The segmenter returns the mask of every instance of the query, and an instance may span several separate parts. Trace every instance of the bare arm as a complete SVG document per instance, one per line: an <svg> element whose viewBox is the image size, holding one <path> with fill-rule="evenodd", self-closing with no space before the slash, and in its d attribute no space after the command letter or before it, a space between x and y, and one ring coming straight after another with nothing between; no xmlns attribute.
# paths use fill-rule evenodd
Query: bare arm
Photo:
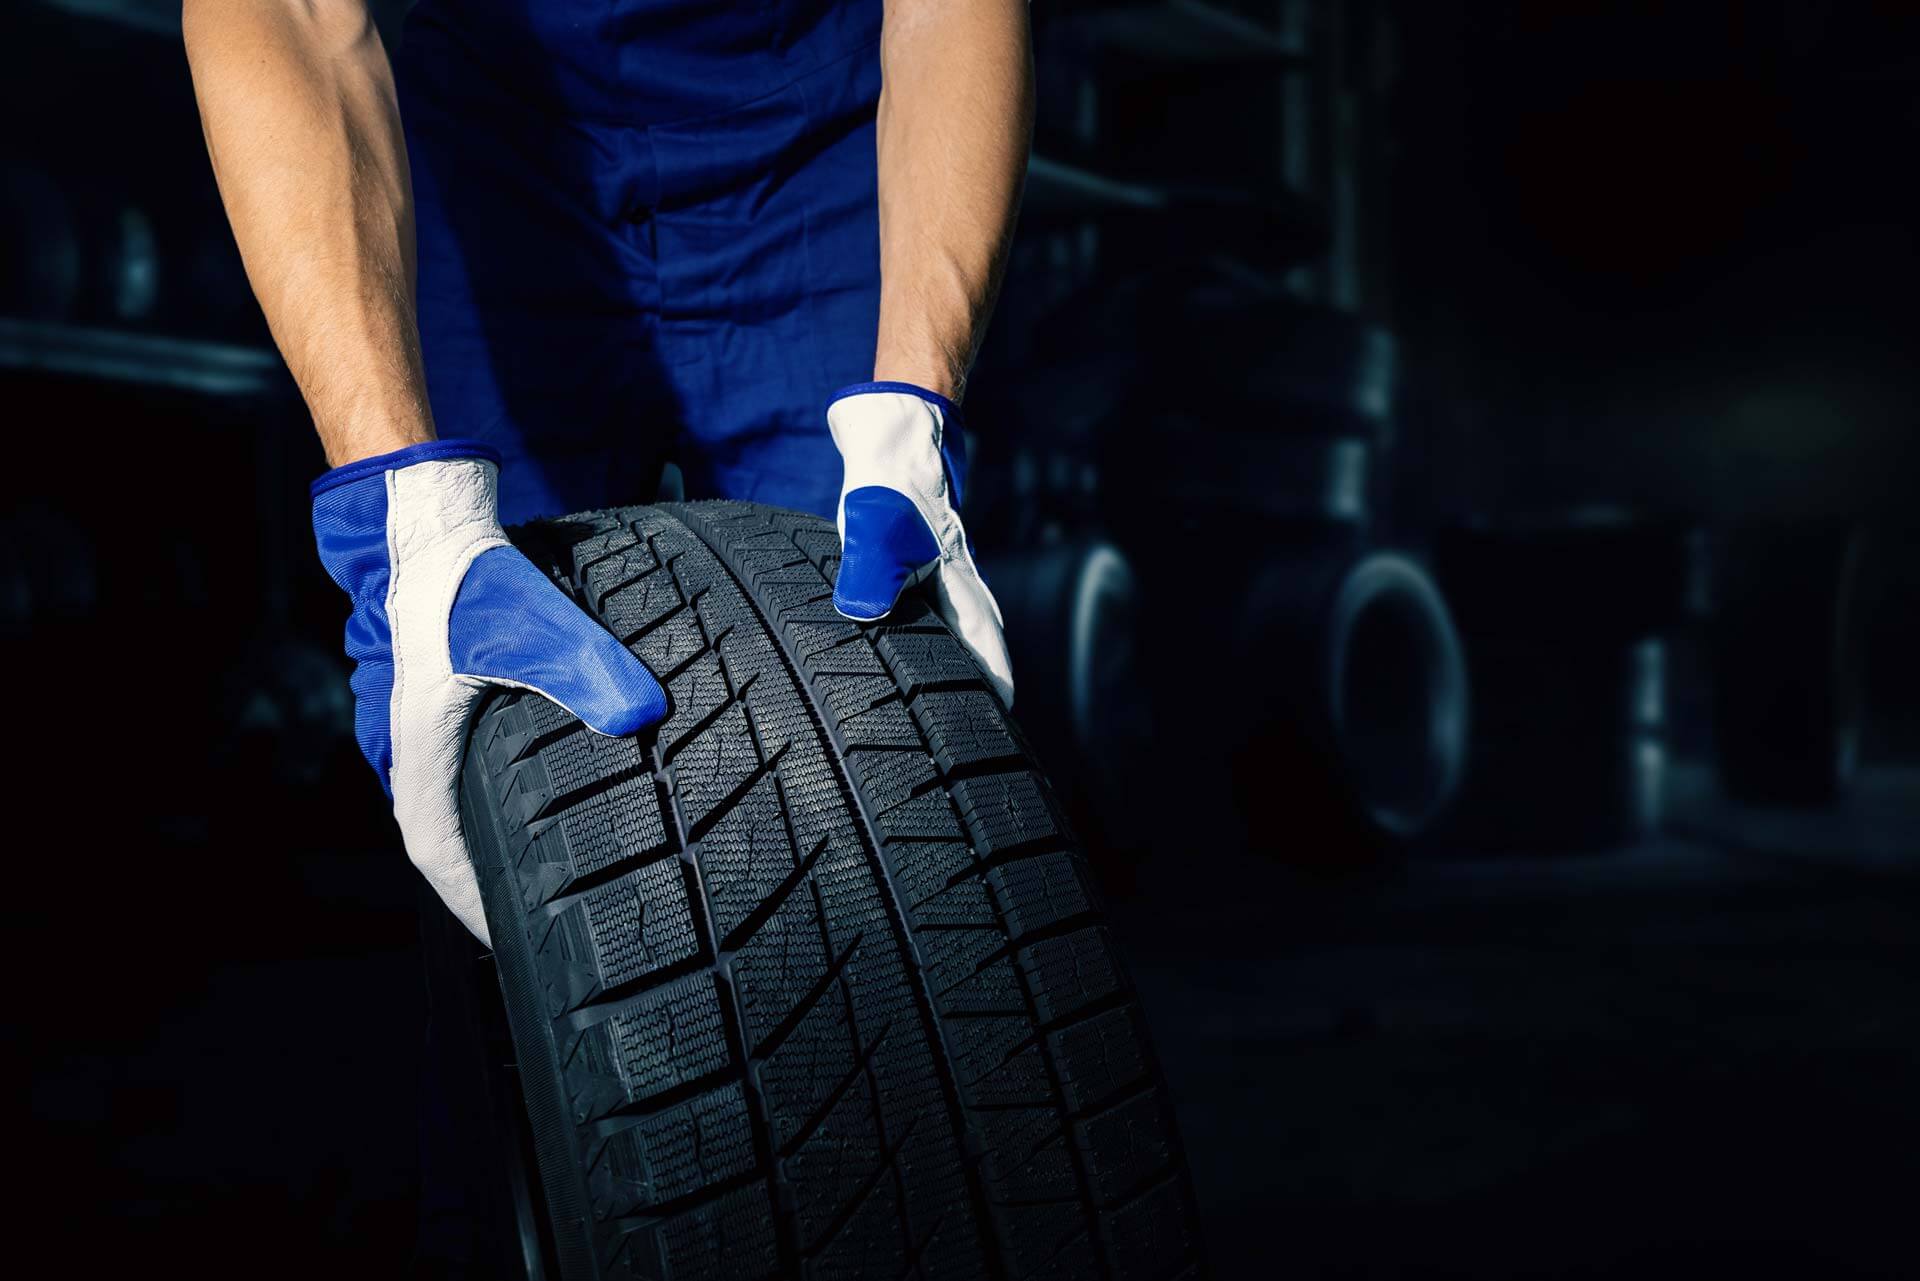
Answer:
<svg viewBox="0 0 1920 1281"><path fill-rule="evenodd" d="M875 379L909 381L958 400L994 300L1017 209L1030 140L1033 90L1028 10L1025 0L886 0L881 56L884 80L878 115L879 205L882 285Z"/></svg>
<svg viewBox="0 0 1920 1281"><path fill-rule="evenodd" d="M434 438L424 387L414 309L414 230L410 179L387 55L364 0L183 0L184 34L209 153L249 278L277 343L309 406L330 462L337 465Z"/></svg>

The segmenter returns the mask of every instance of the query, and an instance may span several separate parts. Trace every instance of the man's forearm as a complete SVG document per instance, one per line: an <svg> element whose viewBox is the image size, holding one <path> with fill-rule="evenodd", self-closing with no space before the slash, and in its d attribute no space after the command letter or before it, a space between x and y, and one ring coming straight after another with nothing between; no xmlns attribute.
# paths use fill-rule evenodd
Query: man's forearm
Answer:
<svg viewBox="0 0 1920 1281"><path fill-rule="evenodd" d="M362 0L184 0L182 24L209 153L251 284L313 417L334 466L434 438L424 389L413 303L414 235L410 181L388 59Z"/></svg>
<svg viewBox="0 0 1920 1281"><path fill-rule="evenodd" d="M1030 140L1033 91L1028 11L1024 0L887 0L882 45L883 88L878 113L879 206L882 286L874 378L912 382L958 400L994 299L1017 208Z"/></svg>

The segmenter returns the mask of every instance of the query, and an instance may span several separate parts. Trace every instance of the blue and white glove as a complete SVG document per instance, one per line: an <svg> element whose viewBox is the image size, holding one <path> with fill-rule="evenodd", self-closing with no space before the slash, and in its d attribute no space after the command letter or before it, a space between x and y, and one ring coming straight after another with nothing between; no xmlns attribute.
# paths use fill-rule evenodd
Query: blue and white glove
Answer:
<svg viewBox="0 0 1920 1281"><path fill-rule="evenodd" d="M459 816L458 790L464 742L475 706L489 685L533 690L568 709L594 731L611 736L633 734L665 718L667 697L647 668L554 585L504 537L496 509L498 454L478 442L447 440L421 444L331 470L312 484L316 541L325 570L352 600L345 647L352 660L356 739L390 797L408 854L449 907L483 943L488 931Z"/></svg>
<svg viewBox="0 0 1920 1281"><path fill-rule="evenodd" d="M943 396L905 382L873 382L845 387L830 400L827 420L845 466L838 516L843 551L834 596L835 609L845 617L866 623L886 617L903 591L924 582L934 607L969 649L1005 705L1013 705L1013 681L1000 610L978 570L958 511L966 464L963 428L957 407Z"/></svg>

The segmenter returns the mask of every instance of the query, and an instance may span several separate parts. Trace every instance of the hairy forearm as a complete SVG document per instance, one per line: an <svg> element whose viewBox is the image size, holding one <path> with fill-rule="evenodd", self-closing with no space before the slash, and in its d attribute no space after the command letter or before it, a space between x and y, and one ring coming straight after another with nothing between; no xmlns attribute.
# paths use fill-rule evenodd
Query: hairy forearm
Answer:
<svg viewBox="0 0 1920 1281"><path fill-rule="evenodd" d="M434 437L422 376L413 298L414 236L410 181L388 59L362 0L184 0L182 25L209 153L246 270L278 345L306 400L330 461L336 465Z"/></svg>
<svg viewBox="0 0 1920 1281"><path fill-rule="evenodd" d="M914 382L958 400L994 300L1014 222L1030 143L1033 88L1026 0L887 0L882 45L883 88L878 111L879 208L882 286L874 378Z"/></svg>

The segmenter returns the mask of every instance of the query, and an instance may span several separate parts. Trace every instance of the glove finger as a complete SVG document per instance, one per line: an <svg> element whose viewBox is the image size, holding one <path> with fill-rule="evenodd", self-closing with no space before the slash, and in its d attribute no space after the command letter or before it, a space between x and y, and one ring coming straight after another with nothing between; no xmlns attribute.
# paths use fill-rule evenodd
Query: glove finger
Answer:
<svg viewBox="0 0 1920 1281"><path fill-rule="evenodd" d="M1012 709L1014 689L1011 667L998 605L970 560L944 561L929 583L932 605L972 653L994 690L1008 709Z"/></svg>
<svg viewBox="0 0 1920 1281"><path fill-rule="evenodd" d="M842 555L833 598L836 612L855 621L870 622L884 618L892 609L900 593L940 559L940 546L919 511L905 494L883 486L865 486L845 494L842 507Z"/></svg>
<svg viewBox="0 0 1920 1281"><path fill-rule="evenodd" d="M479 886L465 841L458 796L458 781L464 731L485 688L458 680L438 682L424 696L428 699L414 728L422 732L404 735L405 750L395 755L393 784L394 814L410 860L459 919L482 943L490 942Z"/></svg>
<svg viewBox="0 0 1920 1281"><path fill-rule="evenodd" d="M452 848L458 858L413 859L417 868L449 909L483 945L492 946L476 874L464 847L464 841L442 842ZM413 853L410 843L409 856Z"/></svg>
<svg viewBox="0 0 1920 1281"><path fill-rule="evenodd" d="M595 620L580 610L515 549L497 546L475 558L456 596L448 631L453 672L478 680L534 690L564 707L596 732L611 736L627 736L659 723L667 714L667 697L652 673Z"/></svg>

